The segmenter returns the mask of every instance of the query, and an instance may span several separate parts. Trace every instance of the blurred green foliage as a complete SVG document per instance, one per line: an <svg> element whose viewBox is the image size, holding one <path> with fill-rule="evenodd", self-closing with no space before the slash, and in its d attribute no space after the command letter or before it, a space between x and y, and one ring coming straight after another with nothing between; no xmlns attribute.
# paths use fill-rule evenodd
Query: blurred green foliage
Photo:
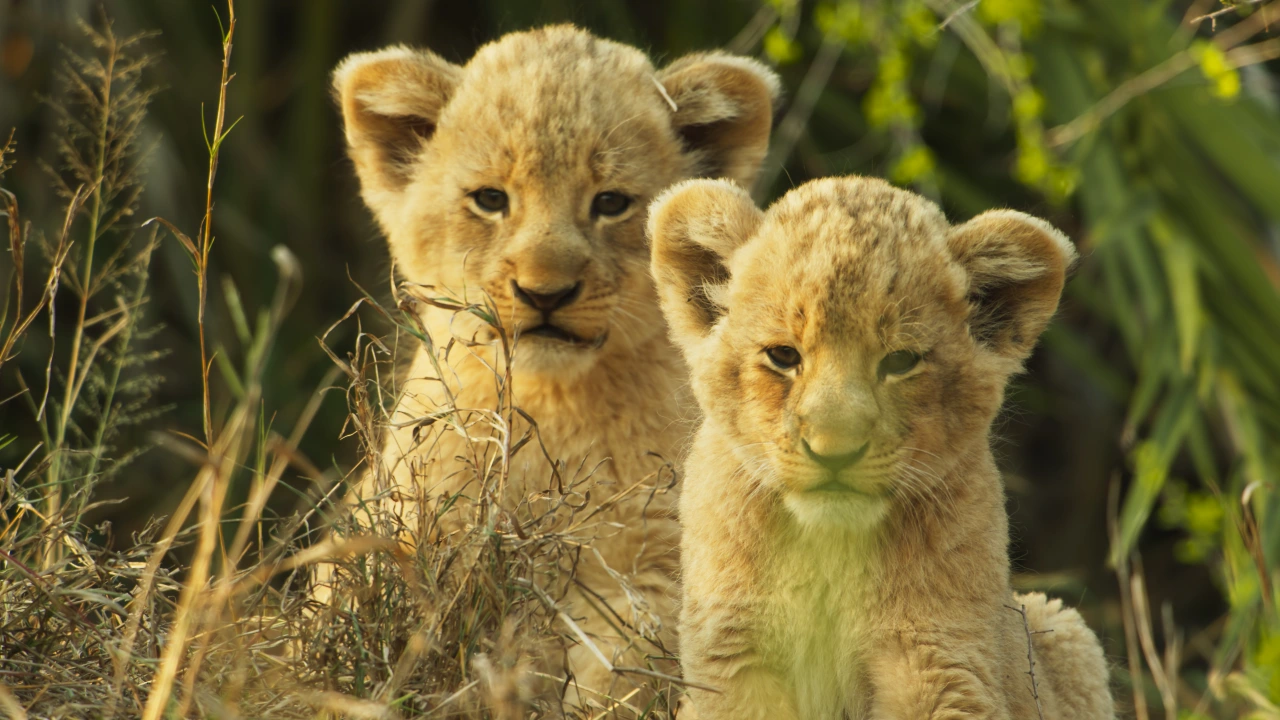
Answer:
<svg viewBox="0 0 1280 720"><path fill-rule="evenodd" d="M263 367L263 409L267 423L290 428L331 365L314 341L368 288L386 288L387 253L357 195L328 91L328 71L347 52L401 42L425 45L460 63L501 32L566 19L649 50L658 63L706 46L762 55L783 73L788 97L757 196L767 200L811 177L849 173L881 175L935 197L955 219L1008 205L1048 217L1078 241L1083 257L1060 316L1012 398L999 453L1009 474L1016 561L1059 592L1083 603L1119 665L1134 672L1140 706L1160 704L1158 670L1135 646L1135 601L1166 602L1175 622L1153 628L1161 647L1185 636L1179 695L1188 717L1280 716L1280 621L1274 597L1280 540L1280 102L1277 92L1278 4L1156 0L781 0L476 2L294 0L241 4L229 116L242 118L223 148L217 187L209 338L220 359L251 355L247 317L269 304L276 279L269 249L283 242L299 257L305 284ZM213 11L201 3L140 0L105 4L120 34L157 28L149 47L162 55L145 79L160 88L141 131L150 150L142 170L146 189L132 221L158 215L193 229L204 211L203 118L210 114L220 51ZM39 233L56 234L61 203L40 161L57 164L54 109L39 98L55 94L60 43L81 43L73 21L94 18L94 2L0 0L0 135L15 126L19 161L5 178ZM137 340L166 355L155 364L165 383L149 388L154 406L173 406L161 420L119 429L118 447L145 448L167 427L199 435L200 409L192 269L181 246L165 242L153 253L145 333ZM152 449L101 491L130 501L123 509L100 511L117 525L117 541L175 503L191 470L171 452ZM0 377L0 467L14 467L41 439L26 403L5 400L21 389L8 365ZM338 445L346 410L335 396L324 402L300 452L339 476L350 466L354 449ZM15 364L27 379L41 376L50 353L65 357L67 348L33 332ZM214 403L225 411L236 399L235 372L224 372ZM1140 599L1124 579L1140 569L1147 581ZM281 492L278 510L292 506L297 496ZM315 478L294 477L290 487L302 490Z"/></svg>

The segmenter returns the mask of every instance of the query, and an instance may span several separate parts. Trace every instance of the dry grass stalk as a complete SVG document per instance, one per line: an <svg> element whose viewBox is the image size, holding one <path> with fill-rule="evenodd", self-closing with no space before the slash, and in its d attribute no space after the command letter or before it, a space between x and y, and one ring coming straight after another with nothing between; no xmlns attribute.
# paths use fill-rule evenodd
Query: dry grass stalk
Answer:
<svg viewBox="0 0 1280 720"><path fill-rule="evenodd" d="M63 265L66 261L71 247L69 236L71 223L81 206L85 197L82 186L76 190L68 203L62 230L49 263L49 268L39 296L34 305L24 312L24 276L26 268L25 253L31 228L22 221L17 196L0 187L0 214L5 217L8 231L11 266L10 276L5 283L5 304L0 313L0 369L17 355L19 342L46 307L52 303L59 288ZM10 166L8 160L15 148L13 131L0 151L0 179ZM13 312L13 321L9 319L11 307Z"/></svg>
<svg viewBox="0 0 1280 720"><path fill-rule="evenodd" d="M1181 681L1179 675L1182 665L1183 639L1173 620L1171 607L1167 602L1161 607L1165 642L1163 656L1157 649L1154 637L1154 625L1142 570L1141 559L1136 552L1116 563L1115 571L1120 585L1121 607L1135 715L1140 720L1145 720L1150 717L1145 691L1145 679L1147 672L1143 665L1143 659L1160 696L1167 720L1175 720L1178 716L1178 697ZM1113 481L1108 503L1108 528L1113 548L1119 536L1118 521L1118 483Z"/></svg>
<svg viewBox="0 0 1280 720"><path fill-rule="evenodd" d="M1276 600L1272 574L1273 570L1266 557L1262 533L1257 521L1251 500L1254 494L1262 485L1260 481L1255 480L1247 485L1240 495L1241 517L1238 523L1238 529L1245 546L1254 562L1259 579L1263 609L1269 615L1275 614Z"/></svg>
<svg viewBox="0 0 1280 720"><path fill-rule="evenodd" d="M1181 660L1181 638L1177 633L1165 635L1165 651L1163 660L1156 649L1153 634L1153 625L1143 577L1140 568L1140 563L1135 555L1133 562L1135 572L1130 578L1130 597L1141 649L1161 697L1167 720L1177 720L1177 695L1179 680L1178 676ZM1171 611L1166 603L1164 609L1166 634L1172 629Z"/></svg>
<svg viewBox="0 0 1280 720"><path fill-rule="evenodd" d="M1141 664L1136 615L1135 617L1128 560L1122 556L1116 564L1115 571L1118 579L1121 598L1120 606L1127 654L1129 679L1132 684L1132 694L1136 720L1149 720L1150 716L1147 705L1145 693L1144 672ZM1115 547L1120 536L1118 523L1119 491L1118 478L1112 478L1108 501L1108 533L1111 545Z"/></svg>

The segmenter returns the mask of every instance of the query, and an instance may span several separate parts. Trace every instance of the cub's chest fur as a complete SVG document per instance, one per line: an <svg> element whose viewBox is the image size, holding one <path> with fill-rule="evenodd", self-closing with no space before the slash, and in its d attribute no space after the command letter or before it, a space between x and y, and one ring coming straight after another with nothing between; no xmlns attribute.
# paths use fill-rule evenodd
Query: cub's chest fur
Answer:
<svg viewBox="0 0 1280 720"><path fill-rule="evenodd" d="M798 700L800 717L860 720L868 710L869 685L866 679L866 659L875 634L875 577L868 564L875 552L868 539L843 532L802 531L779 542L762 590L764 611L759 630L766 655L777 659L779 672L786 676Z"/></svg>

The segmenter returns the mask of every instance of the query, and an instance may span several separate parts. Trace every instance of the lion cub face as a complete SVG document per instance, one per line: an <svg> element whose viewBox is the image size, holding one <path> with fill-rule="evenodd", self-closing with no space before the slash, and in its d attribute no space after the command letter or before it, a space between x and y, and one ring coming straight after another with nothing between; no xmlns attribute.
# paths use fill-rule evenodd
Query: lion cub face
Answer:
<svg viewBox="0 0 1280 720"><path fill-rule="evenodd" d="M719 54L691 55L657 72L641 52L565 25L509 35L480 49L466 66L453 65L430 53L399 48L350 56L334 72L349 148L361 180L362 193L388 237L399 271L410 281L446 289L475 303L491 296L509 334L519 333L516 368L533 372L564 373L590 366L603 353L628 351L660 334L662 326L647 271L648 251L644 236L645 208L652 197L675 180L698 175L721 175L750 182L766 150L777 79L755 61ZM455 316L452 332L463 339L493 340L492 328L467 313Z"/></svg>
<svg viewBox="0 0 1280 720"><path fill-rule="evenodd" d="M948 492L942 483L963 448L984 441L1010 375L1018 370L1054 311L1074 252L1067 239L1043 221L1010 211L989 212L953 229L933 202L878 180L852 177L813 181L792 191L762 213L739 188L725 182L695 181L681 184L655 202L648 225L654 244L652 268L673 335L690 361L699 402L719 432L726 433L747 471L742 479L778 496L804 524L838 523L872 527L894 504Z"/></svg>

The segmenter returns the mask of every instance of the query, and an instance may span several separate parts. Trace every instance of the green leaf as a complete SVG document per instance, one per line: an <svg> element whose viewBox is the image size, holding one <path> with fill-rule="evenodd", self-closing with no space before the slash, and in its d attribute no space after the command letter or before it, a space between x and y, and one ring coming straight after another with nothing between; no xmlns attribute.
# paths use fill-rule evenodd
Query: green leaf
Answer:
<svg viewBox="0 0 1280 720"><path fill-rule="evenodd" d="M1193 364L1198 355L1201 337L1205 324L1205 314L1201 301L1194 248L1176 234L1167 218L1157 215L1150 222L1149 229L1163 260L1173 307L1173 313L1177 329L1179 350L1179 367L1183 374L1190 375L1193 371Z"/></svg>
<svg viewBox="0 0 1280 720"><path fill-rule="evenodd" d="M242 344L246 345L251 342L252 336L244 310L240 295L233 279L229 276L223 276L222 282L225 299L238 337Z"/></svg>
<svg viewBox="0 0 1280 720"><path fill-rule="evenodd" d="M1280 163L1261 161L1272 155L1276 142L1280 142L1280 132L1271 127L1272 136L1260 138L1256 132L1240 132L1237 127L1252 125L1245 116L1253 111L1206 99L1204 89L1195 87L1170 87L1160 93L1157 100L1175 122L1184 129L1186 140L1212 161L1214 166L1229 179L1234 188L1250 200L1251 204L1274 221L1280 221ZM1252 100L1242 100L1240 104L1253 104Z"/></svg>
<svg viewBox="0 0 1280 720"><path fill-rule="evenodd" d="M1169 469L1194 419L1197 408L1194 387L1190 382L1171 389L1158 413L1150 437L1137 445L1132 455L1135 479L1127 494L1119 519L1119 534L1111 551L1110 564L1114 567L1129 554L1148 519L1155 501L1168 478Z"/></svg>
<svg viewBox="0 0 1280 720"><path fill-rule="evenodd" d="M244 385L233 365L226 350L219 344L215 349L214 356L215 364L234 397L238 400L243 398L245 394Z"/></svg>

